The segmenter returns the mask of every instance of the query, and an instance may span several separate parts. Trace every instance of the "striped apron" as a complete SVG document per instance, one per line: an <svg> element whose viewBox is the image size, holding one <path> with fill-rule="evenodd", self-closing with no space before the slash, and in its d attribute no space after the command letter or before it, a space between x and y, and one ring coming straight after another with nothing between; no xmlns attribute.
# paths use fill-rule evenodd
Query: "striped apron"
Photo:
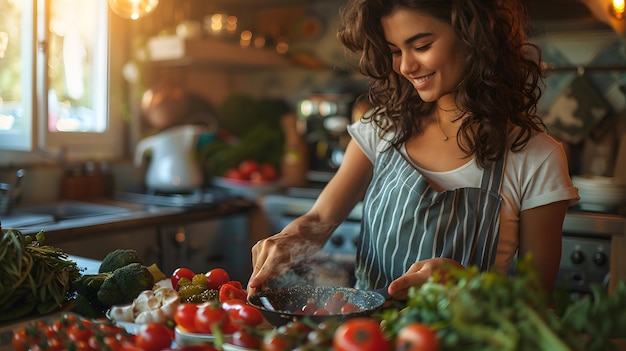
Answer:
<svg viewBox="0 0 626 351"><path fill-rule="evenodd" d="M363 217L357 252L355 272L357 280L356 287L360 289L375 289L388 286L390 282L404 274L412 264L421 260L439 257L454 259L464 266L475 265L487 271L495 260L499 230L499 215L501 200L499 193L502 182L504 159L483 170L481 188L462 188L440 192L433 189L428 182L404 157L398 150L392 149L380 155L375 163L373 178L364 198Z"/></svg>

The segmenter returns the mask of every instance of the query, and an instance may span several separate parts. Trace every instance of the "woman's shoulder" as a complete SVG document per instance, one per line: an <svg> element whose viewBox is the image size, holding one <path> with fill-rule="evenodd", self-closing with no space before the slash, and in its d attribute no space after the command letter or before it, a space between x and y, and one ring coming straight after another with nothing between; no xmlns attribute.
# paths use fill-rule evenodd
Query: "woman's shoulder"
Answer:
<svg viewBox="0 0 626 351"><path fill-rule="evenodd" d="M538 131L533 130L529 139L525 146L520 150L513 151L510 148L508 154L509 163L515 163L521 166L527 167L532 164L537 165L545 162L550 159L566 159L566 155L562 143L557 140L546 132ZM514 128L510 134L510 140L514 140L516 129L519 133L519 128Z"/></svg>
<svg viewBox="0 0 626 351"><path fill-rule="evenodd" d="M558 141L547 132L543 131L532 130L530 137L526 145L522 148L521 152L524 153L524 151L528 152L537 153L548 153L552 152L556 149L562 148L562 143ZM509 133L509 140L513 141L519 133L521 129L516 126Z"/></svg>

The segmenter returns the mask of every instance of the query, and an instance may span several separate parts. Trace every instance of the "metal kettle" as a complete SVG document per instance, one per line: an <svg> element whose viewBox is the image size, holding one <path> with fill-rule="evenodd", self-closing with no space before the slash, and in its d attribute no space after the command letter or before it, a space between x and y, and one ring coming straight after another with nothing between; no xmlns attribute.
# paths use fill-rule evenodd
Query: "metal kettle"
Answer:
<svg viewBox="0 0 626 351"><path fill-rule="evenodd" d="M157 191L174 193L190 191L202 187L204 180L203 168L196 158L198 143L201 136L210 137L217 135L215 129L204 125L193 125L189 124L169 128L155 135L146 138L139 141L136 147L134 161L135 165L139 167L143 164L145 153L150 152L151 156L145 177L145 185L151 191Z"/></svg>

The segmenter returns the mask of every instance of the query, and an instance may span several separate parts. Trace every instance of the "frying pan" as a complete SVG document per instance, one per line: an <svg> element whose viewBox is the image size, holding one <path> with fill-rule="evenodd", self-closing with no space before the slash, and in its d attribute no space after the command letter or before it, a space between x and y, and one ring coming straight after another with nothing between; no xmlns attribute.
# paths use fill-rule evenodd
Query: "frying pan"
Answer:
<svg viewBox="0 0 626 351"><path fill-rule="evenodd" d="M388 298L378 291L360 290L347 287L303 285L272 289L262 291L250 297L249 303L260 310L268 322L275 326L279 326L284 325L291 321L308 319L316 323L320 323L327 320L346 320L350 318L366 316L370 315L380 309ZM343 292L349 303L356 305L360 309L356 312L347 314L309 315L296 314L310 299L318 305L322 305L332 297L336 292ZM261 299L268 299L266 300L271 306L266 306Z"/></svg>

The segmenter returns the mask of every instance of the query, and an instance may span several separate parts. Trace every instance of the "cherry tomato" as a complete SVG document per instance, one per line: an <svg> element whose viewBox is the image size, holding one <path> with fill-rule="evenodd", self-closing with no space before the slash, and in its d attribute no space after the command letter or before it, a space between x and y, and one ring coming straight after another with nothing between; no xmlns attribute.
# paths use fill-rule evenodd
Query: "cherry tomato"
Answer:
<svg viewBox="0 0 626 351"><path fill-rule="evenodd" d="M260 171L255 171L251 173L249 177L249 181L253 183L264 183L268 181L263 175Z"/></svg>
<svg viewBox="0 0 626 351"><path fill-rule="evenodd" d="M247 180L245 176L236 168L230 168L225 172L224 177L228 179L241 181L242 180Z"/></svg>
<svg viewBox="0 0 626 351"><path fill-rule="evenodd" d="M231 280L224 284L229 284L234 286L240 289L243 289L243 287L242 283L236 280Z"/></svg>
<svg viewBox="0 0 626 351"><path fill-rule="evenodd" d="M32 337L27 334L25 328L20 328L13 333L12 343L14 350L19 351L25 351L29 349L29 345L37 344L37 339Z"/></svg>
<svg viewBox="0 0 626 351"><path fill-rule="evenodd" d="M328 309L321 307L323 308L319 308L312 314L317 316L320 315L328 315L331 313L328 310Z"/></svg>
<svg viewBox="0 0 626 351"><path fill-rule="evenodd" d="M396 337L396 348L406 351L435 351L439 350L439 344L436 332L427 325L420 323L412 323L400 328Z"/></svg>
<svg viewBox="0 0 626 351"><path fill-rule="evenodd" d="M190 303L182 303L178 306L174 316L174 320L178 327L186 331L191 332L196 332L195 320L198 307L196 304Z"/></svg>
<svg viewBox="0 0 626 351"><path fill-rule="evenodd" d="M276 168L272 164L266 163L262 163L259 167L259 171L263 176L265 180L272 181L278 179L278 172Z"/></svg>
<svg viewBox="0 0 626 351"><path fill-rule="evenodd" d="M168 348L161 351L218 351L216 348L211 345L207 344L201 344L197 345L178 345L174 348Z"/></svg>
<svg viewBox="0 0 626 351"><path fill-rule="evenodd" d="M245 329L241 329L234 332L232 338L232 342L234 345L255 350L260 348L261 344L261 338L249 332Z"/></svg>
<svg viewBox="0 0 626 351"><path fill-rule="evenodd" d="M60 338L53 337L52 338L48 338L46 347L45 351L63 351L67 349L67 348L64 341L59 339Z"/></svg>
<svg viewBox="0 0 626 351"><path fill-rule="evenodd" d="M230 277L226 270L219 268L214 268L205 273L207 280L207 289L218 289L224 284L230 281Z"/></svg>
<svg viewBox="0 0 626 351"><path fill-rule="evenodd" d="M222 306L228 313L230 319L233 323L241 325L250 326L255 326L263 322L263 316L261 312L256 308L248 304L244 301L240 300L227 300L222 302Z"/></svg>
<svg viewBox="0 0 626 351"><path fill-rule="evenodd" d="M214 326L215 327L221 328L222 331L227 332L224 330L229 328L229 321L228 312L218 305L213 303L205 303L198 306L195 319L195 327L198 332L212 334Z"/></svg>
<svg viewBox="0 0 626 351"><path fill-rule="evenodd" d="M353 318L344 322L338 327L333 336L333 346L335 351L351 351L355 350L368 351L386 351L390 350L390 346L388 342L385 338L377 320L370 318Z"/></svg>
<svg viewBox="0 0 626 351"><path fill-rule="evenodd" d="M171 280L172 286L175 290L178 290L178 284L181 278L186 278L190 280L192 280L195 274L191 269L182 267L178 267L180 268L175 269L171 276Z"/></svg>
<svg viewBox="0 0 626 351"><path fill-rule="evenodd" d="M70 341L75 343L82 342L88 342L90 337L93 335L93 331L80 325L70 325L67 329L67 334Z"/></svg>
<svg viewBox="0 0 626 351"><path fill-rule="evenodd" d="M276 332L272 332L265 335L265 336L261 342L261 349L264 351L283 351L290 350L293 348L287 336Z"/></svg>
<svg viewBox="0 0 626 351"><path fill-rule="evenodd" d="M313 315L319 308L320 307L316 304L312 302L309 302L303 306L301 310L304 315Z"/></svg>
<svg viewBox="0 0 626 351"><path fill-rule="evenodd" d="M359 310L359 309L355 304L351 303L345 303L341 308L340 312L343 314L348 314L352 313L360 311Z"/></svg>
<svg viewBox="0 0 626 351"><path fill-rule="evenodd" d="M343 292L339 291L338 291L326 302L324 307L332 314L336 314L340 312L343 305L347 304L347 298Z"/></svg>
<svg viewBox="0 0 626 351"><path fill-rule="evenodd" d="M247 301L247 293L245 290L241 289L229 284L224 284L220 287L219 294L219 301L222 302L230 300L238 300Z"/></svg>
<svg viewBox="0 0 626 351"><path fill-rule="evenodd" d="M150 323L142 326L137 334L136 342L136 346L146 351L158 351L171 346L173 340L169 330L164 324L154 323Z"/></svg>
<svg viewBox="0 0 626 351"><path fill-rule="evenodd" d="M254 172L258 171L259 169L259 164L257 161L253 160L244 160L238 165L238 169L244 177L246 179L250 179L250 175Z"/></svg>

